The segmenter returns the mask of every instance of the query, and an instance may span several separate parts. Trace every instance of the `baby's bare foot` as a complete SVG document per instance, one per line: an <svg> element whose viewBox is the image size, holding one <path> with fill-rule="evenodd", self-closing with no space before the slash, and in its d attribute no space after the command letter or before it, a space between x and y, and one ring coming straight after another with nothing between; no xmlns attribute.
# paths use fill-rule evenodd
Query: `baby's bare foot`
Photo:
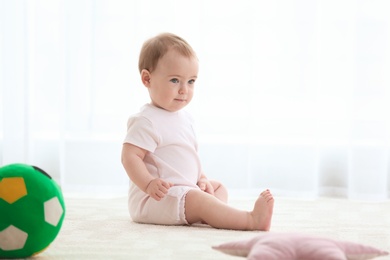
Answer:
<svg viewBox="0 0 390 260"><path fill-rule="evenodd" d="M253 230L269 231L271 224L274 203L274 199L270 191L267 189L261 193L257 200L256 200L254 208L251 214L253 218Z"/></svg>

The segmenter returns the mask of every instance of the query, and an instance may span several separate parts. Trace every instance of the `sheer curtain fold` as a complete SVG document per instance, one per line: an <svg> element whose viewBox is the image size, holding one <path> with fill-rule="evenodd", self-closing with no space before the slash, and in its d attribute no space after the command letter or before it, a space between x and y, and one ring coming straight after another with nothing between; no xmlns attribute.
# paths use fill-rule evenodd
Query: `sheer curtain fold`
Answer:
<svg viewBox="0 0 390 260"><path fill-rule="evenodd" d="M138 110L148 99L147 92L140 83L137 66L139 50L144 40L160 32L169 31L179 34L189 41L199 55L200 71L195 97L188 109L196 118L202 164L210 178L220 179L231 189L243 194L254 194L263 187L271 188L278 194L311 197L321 195L373 200L389 199L390 191L390 113L390 19L390 4L386 1L253 1L156 1L42 0L20 1L0 1L0 157L1 165L17 162L34 164L47 170L63 187L66 192L89 191L103 193L126 192L128 180L120 163L121 142L126 130L127 117Z"/></svg>

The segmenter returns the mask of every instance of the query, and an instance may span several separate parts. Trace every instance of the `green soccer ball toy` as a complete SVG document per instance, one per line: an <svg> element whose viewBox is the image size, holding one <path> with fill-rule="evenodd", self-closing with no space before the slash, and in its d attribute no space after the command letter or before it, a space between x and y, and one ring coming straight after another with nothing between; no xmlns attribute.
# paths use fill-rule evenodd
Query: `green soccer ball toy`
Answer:
<svg viewBox="0 0 390 260"><path fill-rule="evenodd" d="M56 237L60 230L65 214L65 206L63 197L60 188L54 180L45 172L37 167L23 164L11 164L0 168L0 258L23 258L35 255L46 249Z"/></svg>

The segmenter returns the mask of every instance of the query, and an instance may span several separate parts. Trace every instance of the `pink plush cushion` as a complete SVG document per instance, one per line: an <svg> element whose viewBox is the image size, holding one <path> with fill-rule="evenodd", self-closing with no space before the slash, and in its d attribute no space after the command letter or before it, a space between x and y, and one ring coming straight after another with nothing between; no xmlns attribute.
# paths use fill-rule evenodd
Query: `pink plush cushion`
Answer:
<svg viewBox="0 0 390 260"><path fill-rule="evenodd" d="M335 260L342 259L357 260L370 259L379 256L387 255L389 253L370 246L346 241L337 241L332 239L308 235L303 234L285 233L274 233L270 232L259 235L251 239L225 243L212 248L228 254L238 256L243 256L253 260L272 259L295 260L312 260L316 259L325 260Z"/></svg>

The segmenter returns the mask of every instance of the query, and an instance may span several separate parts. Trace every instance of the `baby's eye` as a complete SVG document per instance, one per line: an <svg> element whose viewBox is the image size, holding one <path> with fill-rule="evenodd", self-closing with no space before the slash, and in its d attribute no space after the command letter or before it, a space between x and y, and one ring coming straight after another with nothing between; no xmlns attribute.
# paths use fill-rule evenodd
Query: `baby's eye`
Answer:
<svg viewBox="0 0 390 260"><path fill-rule="evenodd" d="M194 84L195 82L195 80L193 79L188 82L190 84Z"/></svg>
<svg viewBox="0 0 390 260"><path fill-rule="evenodd" d="M170 80L172 83L179 83L179 80L176 78L174 78Z"/></svg>

